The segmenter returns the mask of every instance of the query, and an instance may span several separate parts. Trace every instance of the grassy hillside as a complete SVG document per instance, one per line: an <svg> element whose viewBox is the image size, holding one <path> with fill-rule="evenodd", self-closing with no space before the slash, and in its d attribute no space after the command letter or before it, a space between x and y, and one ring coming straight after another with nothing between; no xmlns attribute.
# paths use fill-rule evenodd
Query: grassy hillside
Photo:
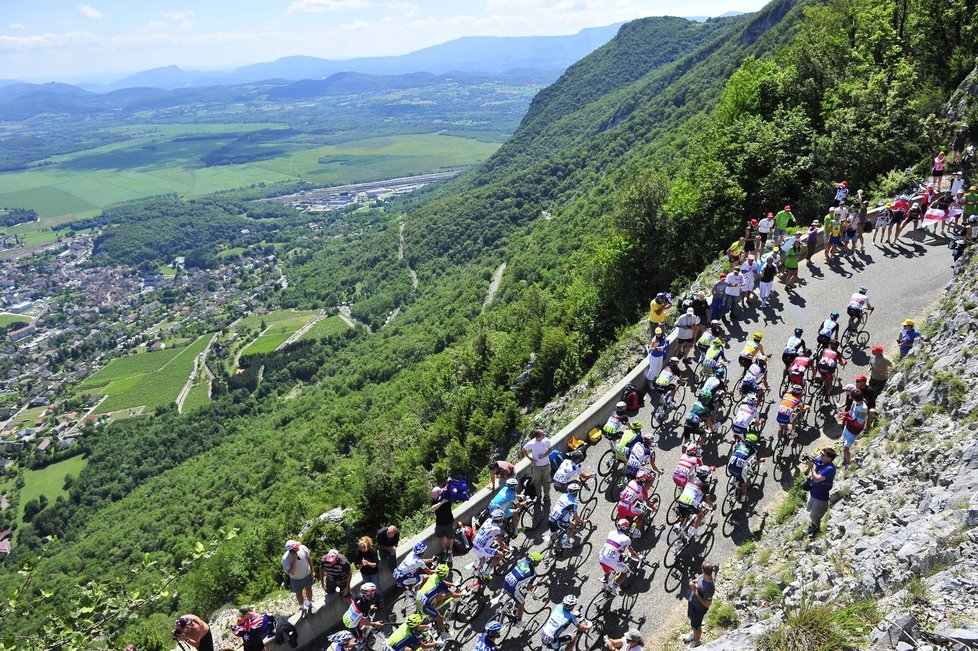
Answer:
<svg viewBox="0 0 978 651"><path fill-rule="evenodd" d="M276 551L304 520L334 505L355 507L342 526L326 531L331 545L347 546L355 534L385 521L412 518L426 504L430 482L443 480L449 469L472 473L494 450L512 445L525 425L525 412L582 378L619 328L641 318L651 292L692 275L732 237L742 220L791 199L804 219L820 213L840 173L854 186L872 187L890 168L925 159L946 128L932 116L970 67L966 53L975 51L973 19L951 4L891 4L868 0L831 0L825 5L784 0L751 15L685 27L664 18L626 24L617 40L572 67L533 107L516 135L478 170L396 207L338 215L335 237L290 257L288 304L313 310L347 300L356 316L377 324L396 305L399 316L372 334L360 327L302 341L273 353L243 357L244 372L219 378L213 404L181 417L165 410L148 422L116 424L100 437L65 506L44 510L21 537L27 548L48 532L65 536L57 552L42 560L44 585L114 572L144 553L167 564L190 553L196 541L235 525L243 533L185 579L172 609L206 611L225 602L248 599L276 585ZM509 265L491 310L481 309L492 272L502 260ZM592 92L597 69L609 74L606 86ZM535 360L525 383L514 382L531 357ZM405 259L398 257L398 233L404 221ZM299 381L310 385L296 397L285 399ZM413 290L408 265L418 271L419 287ZM969 26L956 34L939 27L950 24Z"/></svg>

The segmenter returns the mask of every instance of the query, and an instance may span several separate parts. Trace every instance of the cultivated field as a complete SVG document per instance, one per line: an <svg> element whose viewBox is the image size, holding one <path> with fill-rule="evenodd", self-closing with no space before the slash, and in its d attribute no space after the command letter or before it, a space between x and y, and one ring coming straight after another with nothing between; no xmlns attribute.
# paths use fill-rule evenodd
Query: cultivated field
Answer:
<svg viewBox="0 0 978 651"><path fill-rule="evenodd" d="M299 338L299 340L317 339L336 334L346 331L349 327L338 314L321 320Z"/></svg>
<svg viewBox="0 0 978 651"><path fill-rule="evenodd" d="M26 316L6 313L0 313L0 327L8 326L14 323L27 323L31 320Z"/></svg>
<svg viewBox="0 0 978 651"><path fill-rule="evenodd" d="M183 413L187 413L203 407L209 405L211 401L209 393L209 384L206 378L206 374L202 373L196 384L193 385L187 394L183 404Z"/></svg>
<svg viewBox="0 0 978 651"><path fill-rule="evenodd" d="M67 494L63 487L65 477L70 474L76 477L88 462L81 454L37 470L25 470L23 475L24 485L20 492L18 512L18 521L22 522L24 507L26 503L43 495L47 497L49 503L53 504L57 497Z"/></svg>
<svg viewBox="0 0 978 651"><path fill-rule="evenodd" d="M271 352L283 343L294 333L312 320L319 313L316 311L277 310L256 318L252 316L242 320L238 325L246 324L245 327L259 328L263 320L267 327L250 343L241 352L242 356Z"/></svg>

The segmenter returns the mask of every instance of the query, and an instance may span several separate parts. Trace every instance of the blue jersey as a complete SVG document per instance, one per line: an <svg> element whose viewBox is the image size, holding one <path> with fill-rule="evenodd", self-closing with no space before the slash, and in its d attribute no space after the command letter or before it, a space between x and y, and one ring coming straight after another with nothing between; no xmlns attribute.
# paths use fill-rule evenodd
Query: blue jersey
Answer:
<svg viewBox="0 0 978 651"><path fill-rule="evenodd" d="M503 486L492 499L489 508L490 512L495 509L500 509L508 512L515 501L516 497L516 493L512 489L507 486Z"/></svg>
<svg viewBox="0 0 978 651"><path fill-rule="evenodd" d="M485 633L480 634L475 645L472 651L496 651L500 648L495 642L487 637Z"/></svg>
<svg viewBox="0 0 978 651"><path fill-rule="evenodd" d="M558 638L567 627L578 622L578 618L572 613L568 612L562 604L553 609L549 618L546 622L541 630L541 637L546 643Z"/></svg>
<svg viewBox="0 0 978 651"><path fill-rule="evenodd" d="M733 472L739 476L747 460L755 454L755 448L743 442L738 444L730 458L729 467Z"/></svg>
<svg viewBox="0 0 978 651"><path fill-rule="evenodd" d="M522 559L516 565L506 576L503 583L504 590L513 597L515 591L524 589L536 576L534 568L530 564L527 559Z"/></svg>

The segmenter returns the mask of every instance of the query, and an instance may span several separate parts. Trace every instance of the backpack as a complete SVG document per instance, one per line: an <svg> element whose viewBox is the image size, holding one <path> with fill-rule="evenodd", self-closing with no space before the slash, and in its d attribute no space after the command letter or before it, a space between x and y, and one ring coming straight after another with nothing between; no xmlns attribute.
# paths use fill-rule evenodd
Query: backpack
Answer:
<svg viewBox="0 0 978 651"><path fill-rule="evenodd" d="M447 489L450 501L454 503L459 502L464 502L468 500L470 496L470 489L467 481L463 479L450 478L448 482Z"/></svg>
<svg viewBox="0 0 978 651"><path fill-rule="evenodd" d="M626 404L626 410L633 411L640 409L642 407L643 401L641 394L638 393L637 387L629 383L624 389L622 394L620 400Z"/></svg>
<svg viewBox="0 0 978 651"><path fill-rule="evenodd" d="M298 635L295 626L291 623L287 617L283 615L275 616L274 631L275 644L282 645L287 643L289 647L295 649L298 645Z"/></svg>
<svg viewBox="0 0 978 651"><path fill-rule="evenodd" d="M549 455L549 459L551 467L551 475L553 475L562 463L564 459L564 455L558 450L554 449Z"/></svg>
<svg viewBox="0 0 978 651"><path fill-rule="evenodd" d="M464 554L472 548L471 539L465 527L458 526L460 527L456 527L453 543L453 554ZM471 528L469 528L468 532L471 532Z"/></svg>

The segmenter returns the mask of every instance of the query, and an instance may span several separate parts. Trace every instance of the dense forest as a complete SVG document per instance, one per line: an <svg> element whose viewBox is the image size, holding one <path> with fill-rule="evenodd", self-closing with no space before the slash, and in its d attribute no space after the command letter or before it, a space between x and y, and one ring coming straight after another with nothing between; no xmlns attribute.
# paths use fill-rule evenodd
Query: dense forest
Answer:
<svg viewBox="0 0 978 651"><path fill-rule="evenodd" d="M687 282L732 239L742 221L790 201L803 221L821 214L838 179L875 192L891 170L915 163L922 169L954 129L939 117L947 99L975 64L977 22L971 0L777 0L758 13L695 24L677 19L644 19L624 25L617 38L577 64L535 99L518 132L487 163L455 180L397 205L343 215L337 236L307 246L287 261L287 304L316 308L345 301L371 321L400 305L398 318L371 334L362 328L248 361L265 367L265 379L226 380L214 405L184 417L165 410L148 422L112 425L94 441L90 461L61 504L50 505L19 533L25 555L48 533L62 538L42 560L38 587L73 585L118 571L143 556L172 564L191 553L196 542L235 526L240 534L182 579L168 606L175 610L205 612L230 601L254 599L279 582L276 557L282 541L315 515L334 506L353 507L341 526L320 527L305 537L346 548L355 534L392 520L419 526L431 482L444 480L448 472L473 474L497 449L506 449L521 438L527 412L579 380L622 329L640 319L652 292ZM156 613L121 634L145 648L161 648L165 615ZM481 308L492 271L503 260L509 267L491 310ZM403 220L406 261L397 258L398 231ZM407 265L417 270L420 285L412 290ZM513 379L529 367L528 381L518 384Z"/></svg>

